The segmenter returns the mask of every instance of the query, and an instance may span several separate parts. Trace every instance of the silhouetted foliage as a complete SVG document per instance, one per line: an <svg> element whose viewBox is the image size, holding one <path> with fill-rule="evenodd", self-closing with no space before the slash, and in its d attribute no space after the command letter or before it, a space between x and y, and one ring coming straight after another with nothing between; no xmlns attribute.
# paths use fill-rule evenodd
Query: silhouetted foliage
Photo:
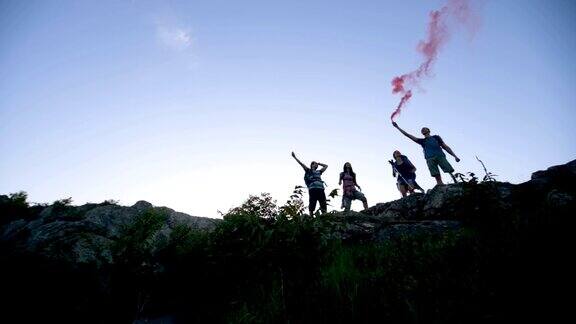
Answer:
<svg viewBox="0 0 576 324"><path fill-rule="evenodd" d="M0 196L0 225L6 224L18 219L27 219L33 217L35 213L33 209L31 209L29 204L27 201L27 193L23 191L19 191L21 192L11 193L7 196Z"/></svg>
<svg viewBox="0 0 576 324"><path fill-rule="evenodd" d="M166 216L151 209L146 211L141 215L135 218L133 222L121 228L119 237L115 242L112 248L116 263L132 264L138 266L150 259L151 254L157 243L155 235L161 228L166 221Z"/></svg>
<svg viewBox="0 0 576 324"><path fill-rule="evenodd" d="M112 199L108 199L99 204L102 205L118 205L120 201Z"/></svg>
<svg viewBox="0 0 576 324"><path fill-rule="evenodd" d="M62 199L61 199L54 202L53 205L58 207L62 207L69 206L71 205L73 201L71 197L66 198Z"/></svg>
<svg viewBox="0 0 576 324"><path fill-rule="evenodd" d="M303 215L305 211L305 206L303 200L303 193L304 187L300 186L295 186L292 194L289 199L284 206L280 207L280 215L287 219L292 219L297 218Z"/></svg>
<svg viewBox="0 0 576 324"><path fill-rule="evenodd" d="M338 192L339 189L333 189L329 194L330 197L333 198L337 197L339 195Z"/></svg>
<svg viewBox="0 0 576 324"><path fill-rule="evenodd" d="M478 177L475 173L471 172L466 172L465 174L461 173L455 173L454 176L461 182L472 184L476 184L480 182L495 182L496 180L497 175L496 175L492 173L487 170L485 165L476 155L476 158L481 164L485 173L485 174L480 181Z"/></svg>
<svg viewBox="0 0 576 324"><path fill-rule="evenodd" d="M525 311L524 304L535 306L535 297L550 296L551 288L534 280L542 275L556 284L562 280L556 278L558 262L552 256L561 241L546 221L532 216L537 210L527 202L526 217L500 210L498 198L498 192L494 183L481 184L475 174L467 174L464 189L471 193L463 203L481 207L467 215L464 227L436 234L402 235L382 241L345 240L335 234L345 226L356 226L352 223L333 222L334 217L345 217L334 212L305 218L304 188L296 186L290 198L280 207L269 194L253 196L223 215L223 220L210 232L195 230L184 224L175 225L168 231L169 217L155 208L140 213L111 237L111 262L107 264L72 264L18 251L8 242L0 242L0 261L3 266L3 290L13 298L8 305L9 314L19 314L21 322L34 322L37 316L43 321L95 323L131 323L168 315L177 323L454 323L489 322L517 319ZM35 217L41 211L27 203L25 192L2 197L0 208L16 219ZM73 215L79 220L93 205L87 205L81 209L70 206L70 201L61 201L45 208L47 217L55 217L60 223Z"/></svg>
<svg viewBox="0 0 576 324"><path fill-rule="evenodd" d="M483 176L482 182L495 182L496 180L497 175L494 174L488 171L483 161L481 160L476 156L476 158L481 164L485 173L484 178Z"/></svg>
<svg viewBox="0 0 576 324"><path fill-rule="evenodd" d="M477 184L478 182L478 177L472 172L467 172L466 174L460 173L455 173L454 175L459 181L460 182L473 184Z"/></svg>

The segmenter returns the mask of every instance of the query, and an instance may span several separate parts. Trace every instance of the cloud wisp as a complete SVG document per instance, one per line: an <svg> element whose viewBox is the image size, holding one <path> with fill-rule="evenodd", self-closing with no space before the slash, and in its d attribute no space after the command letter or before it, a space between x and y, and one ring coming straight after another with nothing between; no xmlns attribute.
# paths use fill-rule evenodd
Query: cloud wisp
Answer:
<svg viewBox="0 0 576 324"><path fill-rule="evenodd" d="M187 50L191 48L193 44L193 38L191 32L187 29L184 28L165 25L157 25L156 31L159 42L164 46L173 50L182 51Z"/></svg>

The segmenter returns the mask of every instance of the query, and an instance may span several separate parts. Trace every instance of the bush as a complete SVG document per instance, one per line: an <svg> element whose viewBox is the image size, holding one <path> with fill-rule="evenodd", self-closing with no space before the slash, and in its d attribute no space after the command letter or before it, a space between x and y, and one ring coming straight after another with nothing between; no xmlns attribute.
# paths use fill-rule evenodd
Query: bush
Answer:
<svg viewBox="0 0 576 324"><path fill-rule="evenodd" d="M0 196L0 226L11 222L18 219L26 219L34 216L27 201L27 193L23 191L19 191L21 192L11 193L7 196L4 195Z"/></svg>
<svg viewBox="0 0 576 324"><path fill-rule="evenodd" d="M114 254L115 262L121 264L131 264L138 266L147 261L151 260L153 251L156 247L156 238L155 234L160 230L165 223L167 216L152 209L151 209L138 216L129 224L121 228L119 237L115 242L112 248Z"/></svg>

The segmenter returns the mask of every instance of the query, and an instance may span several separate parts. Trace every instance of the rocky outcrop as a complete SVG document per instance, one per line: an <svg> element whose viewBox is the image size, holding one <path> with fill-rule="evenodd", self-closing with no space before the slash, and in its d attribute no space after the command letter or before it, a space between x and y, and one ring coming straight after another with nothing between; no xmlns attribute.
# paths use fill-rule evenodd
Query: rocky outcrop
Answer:
<svg viewBox="0 0 576 324"><path fill-rule="evenodd" d="M222 220L194 217L141 201L128 208L110 203L69 206L65 200L48 206L27 206L24 195L0 196L0 260L4 271L2 287L11 302L3 308L22 322L118 323L181 322L207 323L243 321L269 323L281 322L346 323L354 322L437 323L514 322L523 314L525 319L549 319L560 309L570 309L561 293L572 274L569 267L573 234L568 224L576 209L576 160L567 164L534 173L531 180L521 184L495 182L450 184L436 187L426 193L376 205L362 212L328 213L316 219L286 219L270 207L263 212L251 205L237 209Z"/></svg>
<svg viewBox="0 0 576 324"><path fill-rule="evenodd" d="M576 181L576 160L563 165L554 166L546 170L535 172L530 181L517 185L499 182L463 183L437 186L424 194L417 194L390 202L377 204L362 212L332 213L324 216L334 231L334 237L348 241L384 241L403 236L438 234L458 228L469 222L504 221L508 224L515 222L514 226L520 226L524 223L545 220L548 214L568 214L576 210L576 192L573 185ZM150 210L166 215L165 222L154 238L165 241L176 226L181 225L194 229L212 230L220 220L187 215L165 207L156 207L145 201L139 201L129 208L113 204L88 204L76 207L54 204L41 209L37 216L27 219L18 219L7 224L0 229L0 240L13 242L18 248L52 257L63 258L76 263L112 263L110 246L121 234L121 230L133 222L135 218ZM5 196L0 196L0 202L5 203L10 200Z"/></svg>
<svg viewBox="0 0 576 324"><path fill-rule="evenodd" d="M381 241L408 235L436 234L455 229L466 223L504 223L510 226L521 226L525 222L542 221L549 215L554 214L556 220L561 219L561 215L576 211L576 187L572 184L576 183L576 159L564 165L554 166L546 170L535 172L529 181L517 185L499 182L463 183L436 186L425 194L416 194L390 202L377 204L360 213L337 213L332 216L333 221L337 223L338 234L343 240L354 240Z"/></svg>
<svg viewBox="0 0 576 324"><path fill-rule="evenodd" d="M126 207L113 204L88 204L76 207L56 203L41 210L35 219L18 219L2 227L0 231L0 239L14 244L15 248L53 258L63 259L75 263L112 263L112 257L110 249L112 244L121 234L122 229L131 224L135 218L149 211L153 211L165 216L165 222L156 235L156 240L165 240L176 226L182 225L199 230L210 230L214 228L218 220L209 218L192 216L164 207L156 207L145 201L139 201L130 207ZM3 196L4 201L8 198Z"/></svg>

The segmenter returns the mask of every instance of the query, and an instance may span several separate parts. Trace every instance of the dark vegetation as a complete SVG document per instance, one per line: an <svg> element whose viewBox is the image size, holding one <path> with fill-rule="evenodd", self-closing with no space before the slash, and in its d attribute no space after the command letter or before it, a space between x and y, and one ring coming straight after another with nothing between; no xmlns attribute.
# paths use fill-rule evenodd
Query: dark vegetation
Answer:
<svg viewBox="0 0 576 324"><path fill-rule="evenodd" d="M566 247L572 240L565 223L573 211L573 201L569 207L543 208L539 188L519 187L518 203L526 207L515 212L502 212L494 201L484 200L466 216L462 227L432 235L402 235L386 241L343 239L336 234L341 224L332 221L338 213L330 213L313 218L303 216L302 188L296 187L293 196L281 207L268 195L250 196L245 203L223 214L223 219L213 231L197 231L183 225L175 227L166 241L160 243L152 238L166 220L166 216L153 210L143 213L121 229L121 235L109 247L114 262L106 264L76 264L25 252L12 241L1 241L0 256L4 319L15 317L20 322L32 322L127 323L163 317L167 322L200 323L485 323L531 319L551 321L559 318L568 303L559 295L569 274L566 260L570 258ZM16 193L0 201L1 226L17 219L35 220L45 206L28 205L25 193ZM500 184L487 178L487 183L468 182L464 185L483 200ZM70 204L69 199L51 205L68 211L69 218L81 217ZM573 184L567 179L554 185L558 190L574 193Z"/></svg>

